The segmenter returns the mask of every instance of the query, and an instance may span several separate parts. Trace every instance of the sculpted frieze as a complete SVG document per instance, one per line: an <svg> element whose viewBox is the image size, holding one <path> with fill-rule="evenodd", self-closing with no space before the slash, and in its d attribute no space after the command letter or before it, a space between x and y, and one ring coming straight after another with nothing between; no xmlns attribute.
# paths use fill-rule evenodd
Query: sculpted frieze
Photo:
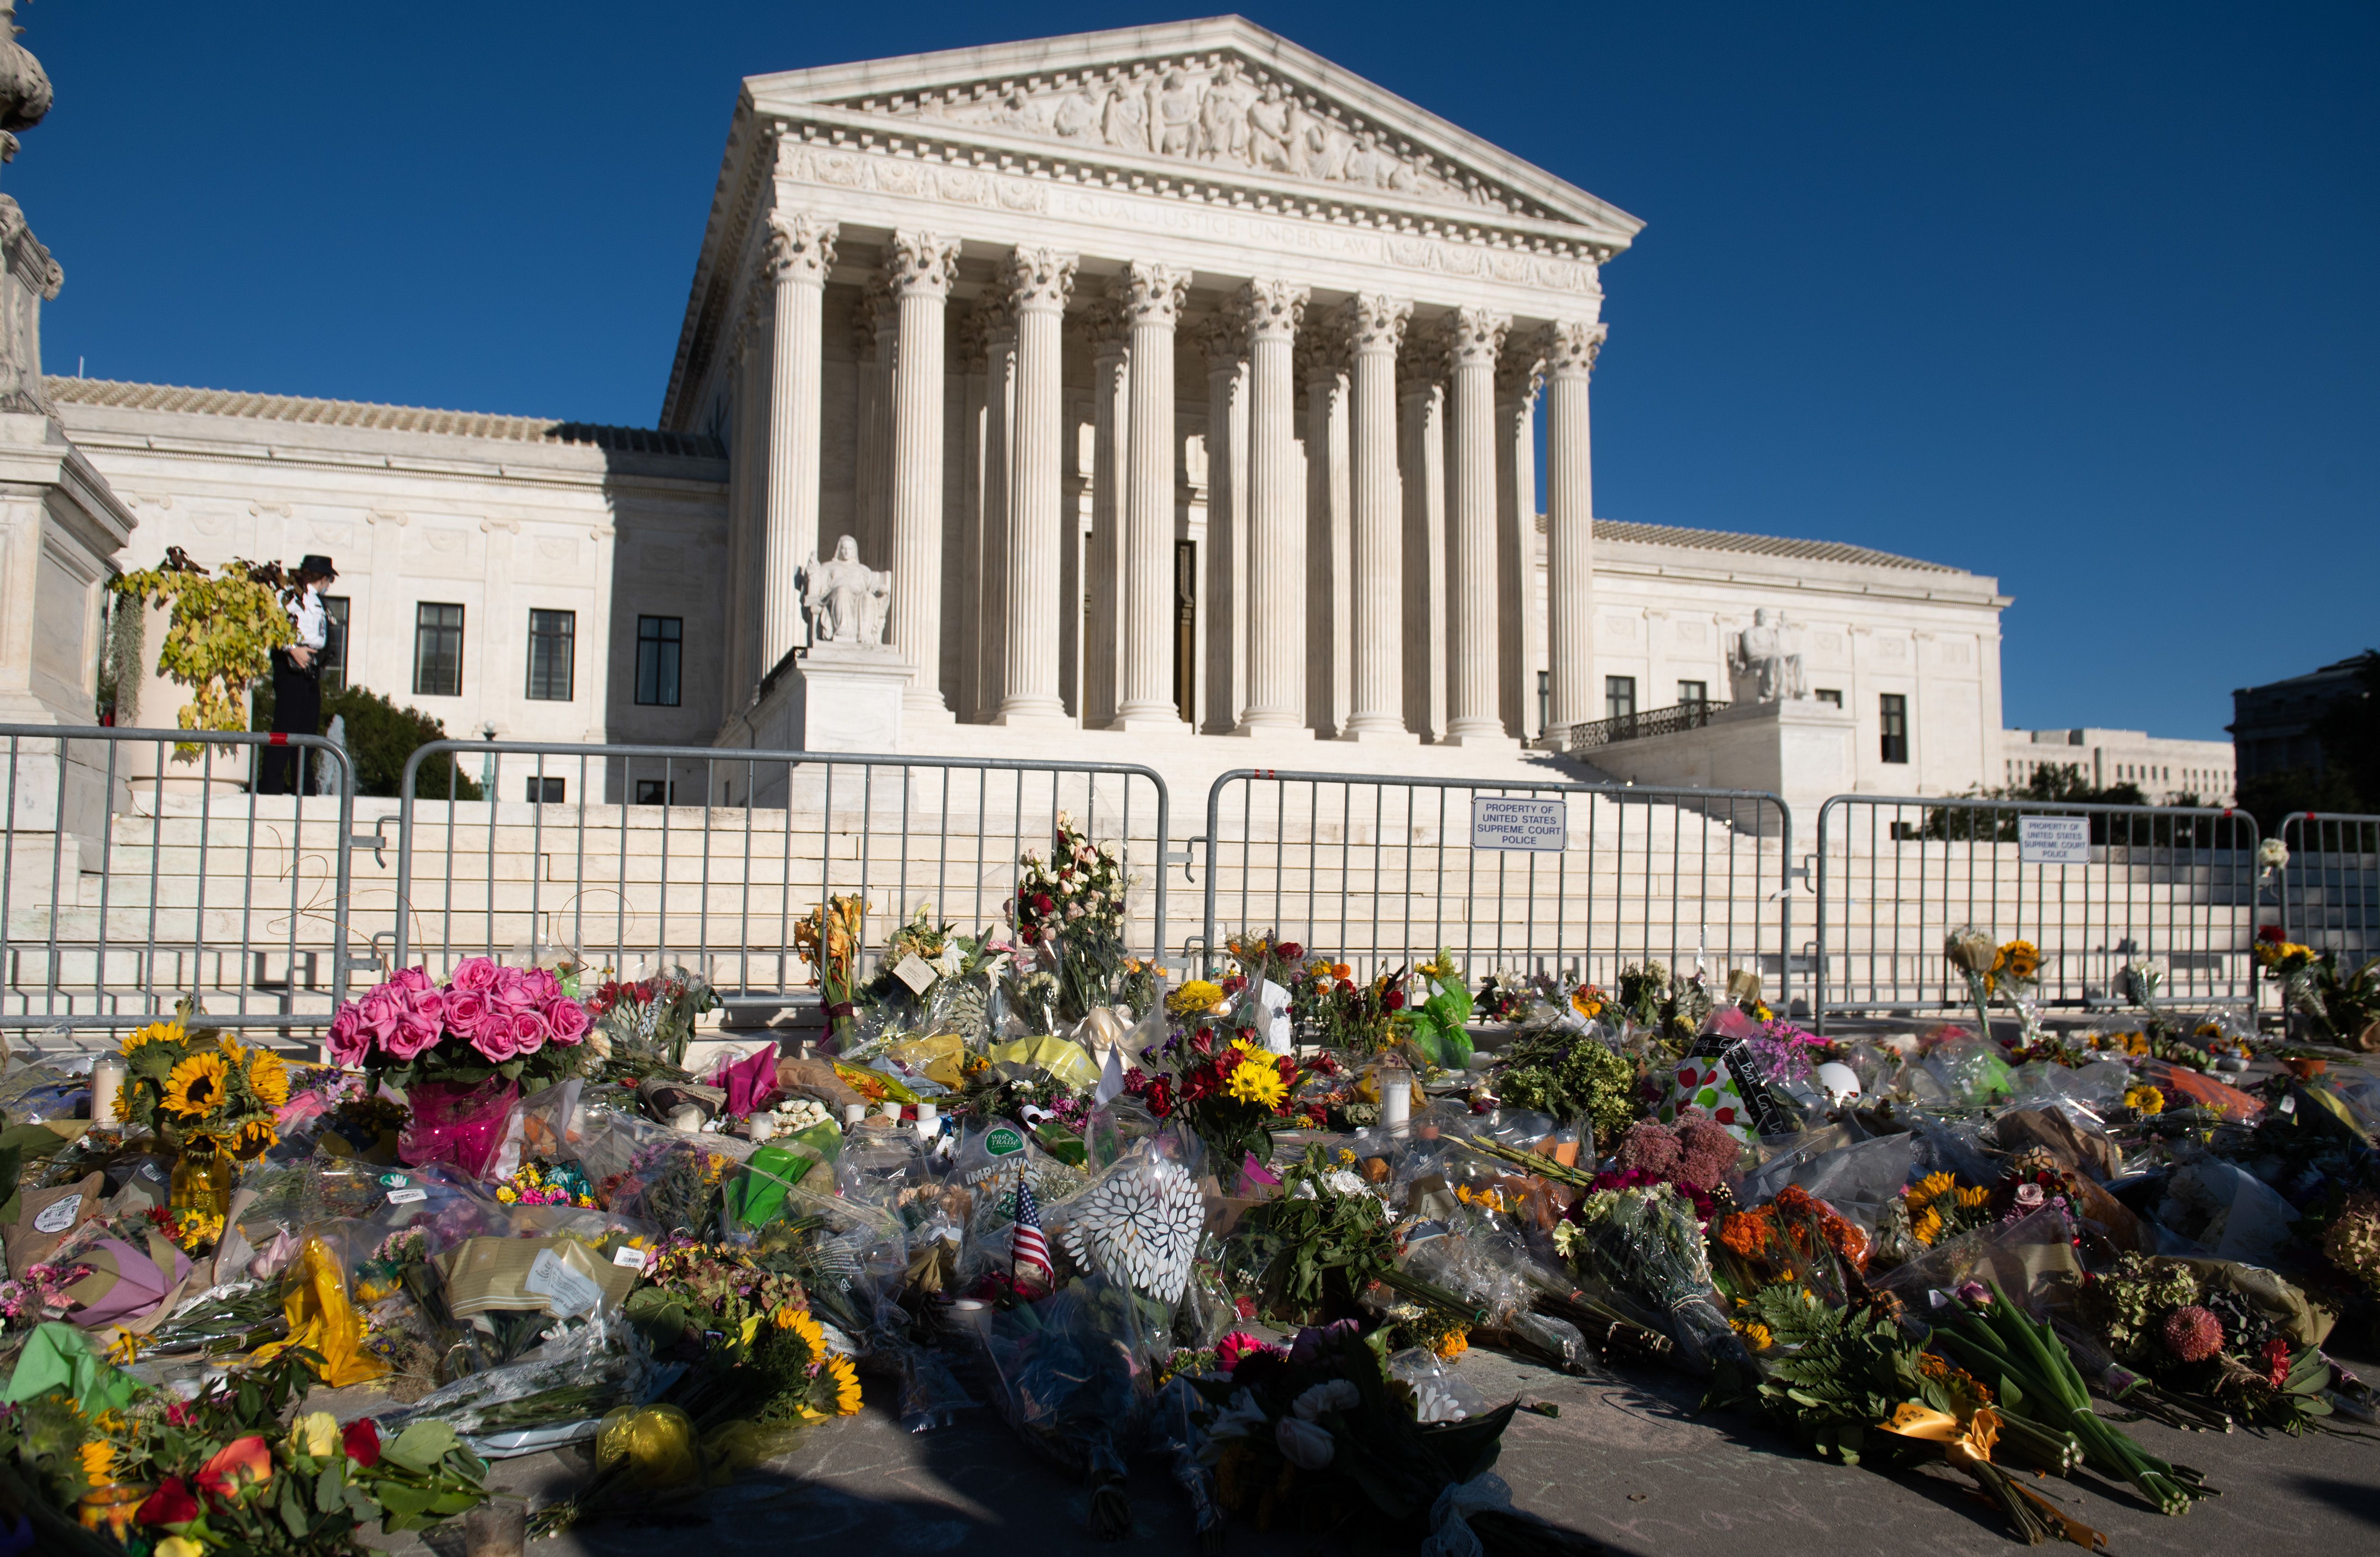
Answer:
<svg viewBox="0 0 2380 1557"><path fill-rule="evenodd" d="M850 110L951 125L990 128L1008 133L1387 192L1413 194L1507 213L1540 215L1509 189L1401 141L1394 133L1292 81L1237 59L1209 55L1174 60L1145 61L1014 81L964 83L917 93L855 98L834 104Z"/></svg>

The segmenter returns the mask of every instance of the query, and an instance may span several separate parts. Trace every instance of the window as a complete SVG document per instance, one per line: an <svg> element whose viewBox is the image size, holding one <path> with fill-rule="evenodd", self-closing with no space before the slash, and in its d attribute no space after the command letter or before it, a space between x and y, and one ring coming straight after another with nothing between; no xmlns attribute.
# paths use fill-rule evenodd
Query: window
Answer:
<svg viewBox="0 0 2380 1557"><path fill-rule="evenodd" d="M1838 708L1843 707L1843 694L1840 689L1818 688L1814 694L1816 700L1828 703Z"/></svg>
<svg viewBox="0 0 2380 1557"><path fill-rule="evenodd" d="M642 705L678 706L680 702L680 680L683 621L679 616L638 616L637 661L636 703Z"/></svg>
<svg viewBox="0 0 2380 1557"><path fill-rule="evenodd" d="M548 777L530 775L525 781L525 800L533 804L564 804L565 797L565 780L561 777Z"/></svg>
<svg viewBox="0 0 2380 1557"><path fill-rule="evenodd" d="M575 612L532 609L529 614L527 698L531 700L572 701L574 692Z"/></svg>
<svg viewBox="0 0 2380 1557"><path fill-rule="evenodd" d="M350 597L323 595L321 599L330 628L326 646L320 657L322 695L326 698L335 696L346 688Z"/></svg>
<svg viewBox="0 0 2380 1557"><path fill-rule="evenodd" d="M1536 673L1537 695L1537 714L1536 728L1542 734L1548 729L1550 723L1550 675L1548 671L1540 671Z"/></svg>
<svg viewBox="0 0 2380 1557"><path fill-rule="evenodd" d="M1606 714L1609 719L1633 716L1636 712L1636 684L1633 676L1606 676Z"/></svg>
<svg viewBox="0 0 2380 1557"><path fill-rule="evenodd" d="M1905 764L1908 760L1908 714L1906 695L1884 694L1880 696L1881 736L1881 760L1890 764Z"/></svg>
<svg viewBox="0 0 2380 1557"><path fill-rule="evenodd" d="M420 696L461 696L465 608L460 604L422 602L417 606L417 635L413 692Z"/></svg>
<svg viewBox="0 0 2380 1557"><path fill-rule="evenodd" d="M635 780L635 804L641 806L655 806L674 804L674 782L653 779Z"/></svg>
<svg viewBox="0 0 2380 1557"><path fill-rule="evenodd" d="M1680 680L1677 684L1677 702L1682 706L1698 706L1708 702L1708 687L1706 682L1702 680Z"/></svg>

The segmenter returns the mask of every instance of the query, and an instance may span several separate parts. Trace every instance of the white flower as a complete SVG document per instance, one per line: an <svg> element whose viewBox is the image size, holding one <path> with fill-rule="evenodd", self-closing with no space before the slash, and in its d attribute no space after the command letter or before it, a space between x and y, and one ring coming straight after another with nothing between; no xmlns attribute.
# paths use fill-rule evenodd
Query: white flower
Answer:
<svg viewBox="0 0 2380 1557"><path fill-rule="evenodd" d="M955 944L947 944L935 960L935 965L941 976L954 978L959 975L964 965L964 957Z"/></svg>
<svg viewBox="0 0 2380 1557"><path fill-rule="evenodd" d="M1292 1414L1299 1418L1313 1422L1323 1411L1354 1409L1361 1404L1360 1392L1353 1382L1342 1379L1334 1379L1312 1386L1293 1402Z"/></svg>
<svg viewBox="0 0 2380 1557"><path fill-rule="evenodd" d="M1220 1439L1246 1437L1250 1431L1264 1427L1268 1419L1263 1408L1257 1403L1251 1391L1243 1387L1235 1392L1229 1404L1207 1429L1209 1438Z"/></svg>
<svg viewBox="0 0 2380 1557"><path fill-rule="evenodd" d="M1335 1454L1335 1445L1329 1431L1314 1422L1293 1417L1284 1418L1275 1427L1276 1443L1284 1458L1301 1468L1318 1470L1330 1466Z"/></svg>
<svg viewBox="0 0 2380 1557"><path fill-rule="evenodd" d="M2277 837L2264 840L2260 846L2260 861L2263 867L2268 870L2278 870L2286 868L2289 860L2289 852L2282 840Z"/></svg>
<svg viewBox="0 0 2380 1557"><path fill-rule="evenodd" d="M1350 1169L1339 1169L1327 1175L1324 1182L1337 1194L1349 1195L1361 1192L1365 1186L1364 1181L1358 1174Z"/></svg>

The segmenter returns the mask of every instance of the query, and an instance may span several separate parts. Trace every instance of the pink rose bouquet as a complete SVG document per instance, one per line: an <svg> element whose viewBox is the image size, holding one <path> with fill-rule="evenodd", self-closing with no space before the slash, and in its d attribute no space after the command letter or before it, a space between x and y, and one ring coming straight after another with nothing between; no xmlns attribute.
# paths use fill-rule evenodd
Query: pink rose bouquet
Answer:
<svg viewBox="0 0 2380 1557"><path fill-rule="evenodd" d="M533 1091L578 1073L591 1020L586 1006L566 991L552 971L507 967L483 956L459 962L443 988L421 967L406 968L339 1008L330 1025L327 1048L334 1062L409 1088L423 1082L473 1084L502 1079Z"/></svg>

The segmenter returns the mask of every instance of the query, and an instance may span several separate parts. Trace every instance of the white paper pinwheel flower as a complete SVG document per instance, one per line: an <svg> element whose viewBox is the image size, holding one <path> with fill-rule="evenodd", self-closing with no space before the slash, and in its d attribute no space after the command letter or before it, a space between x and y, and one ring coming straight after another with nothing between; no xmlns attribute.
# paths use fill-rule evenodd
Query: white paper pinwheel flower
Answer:
<svg viewBox="0 0 2380 1557"><path fill-rule="evenodd" d="M1204 1220L1204 1199L1179 1163L1158 1161L1124 1164L1087 1190L1062 1235L1069 1254L1084 1268L1099 1270L1169 1305L1178 1301L1185 1284Z"/></svg>

